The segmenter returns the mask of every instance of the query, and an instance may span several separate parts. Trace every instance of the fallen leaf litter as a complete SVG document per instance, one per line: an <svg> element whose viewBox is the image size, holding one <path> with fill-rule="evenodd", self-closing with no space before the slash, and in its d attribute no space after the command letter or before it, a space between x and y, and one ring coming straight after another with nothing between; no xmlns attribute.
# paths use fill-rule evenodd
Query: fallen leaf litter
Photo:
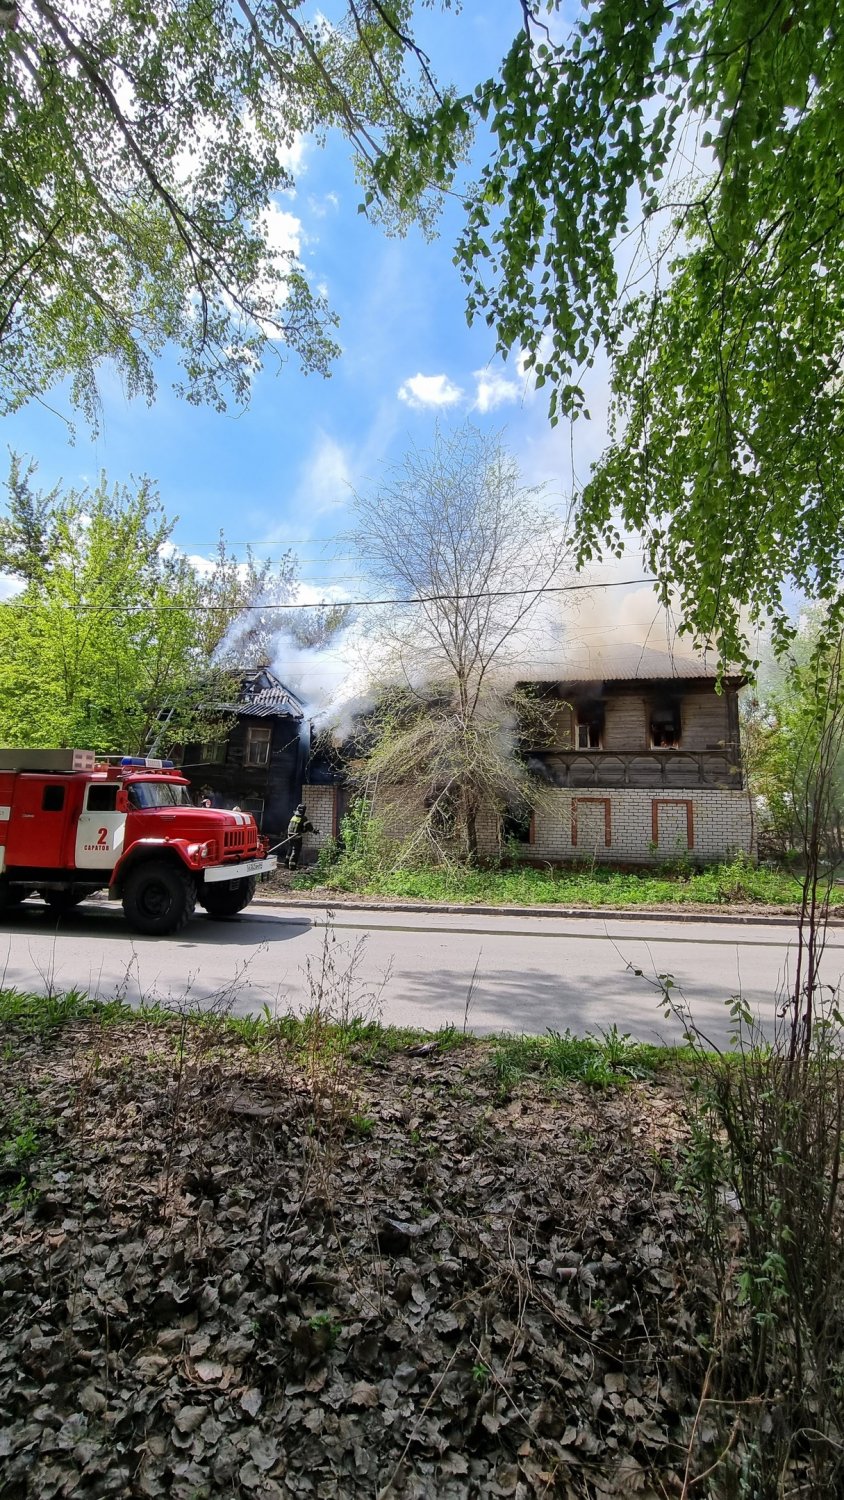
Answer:
<svg viewBox="0 0 844 1500"><path fill-rule="evenodd" d="M6 1031L0 1094L6 1119L32 1100L41 1148L17 1196L0 1205L0 1492L4 1497L141 1496L199 1500L204 1496L467 1500L473 1496L652 1497L677 1494L701 1377L696 1320L702 1318L692 1209L675 1191L670 1170L683 1135L676 1083L644 1084L598 1094L575 1084L553 1093L528 1080L502 1100L483 1047L312 1066L282 1046L257 1051L231 1037L211 1046L206 1029L137 1023L107 1027L73 1024L43 1040Z"/></svg>

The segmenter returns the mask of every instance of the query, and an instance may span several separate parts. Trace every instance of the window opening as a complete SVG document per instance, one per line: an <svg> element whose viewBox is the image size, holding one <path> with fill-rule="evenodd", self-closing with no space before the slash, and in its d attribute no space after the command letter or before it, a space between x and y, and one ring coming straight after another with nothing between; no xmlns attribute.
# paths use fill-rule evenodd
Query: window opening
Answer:
<svg viewBox="0 0 844 1500"><path fill-rule="evenodd" d="M44 788L42 803L42 811L62 811L64 807L65 795L65 787L62 785L49 785Z"/></svg>
<svg viewBox="0 0 844 1500"><path fill-rule="evenodd" d="M650 723L650 744L652 748L677 748L680 742L681 728L679 705L671 703L655 705L651 710Z"/></svg>
<svg viewBox="0 0 844 1500"><path fill-rule="evenodd" d="M245 753L245 764L250 766L265 767L269 761L271 732L270 726L251 726L247 733Z"/></svg>
<svg viewBox="0 0 844 1500"><path fill-rule="evenodd" d="M201 764L224 764L226 760L227 744L225 740L204 743L201 748Z"/></svg>
<svg viewBox="0 0 844 1500"><path fill-rule="evenodd" d="M457 808L454 799L449 792L436 796L432 796L426 799L426 806L429 810L429 825L431 833L436 837L447 839L454 837L456 833L457 823Z"/></svg>
<svg viewBox="0 0 844 1500"><path fill-rule="evenodd" d="M521 810L507 810L502 819L502 834L505 842L511 841L522 844L529 844L533 842L533 809L523 809Z"/></svg>

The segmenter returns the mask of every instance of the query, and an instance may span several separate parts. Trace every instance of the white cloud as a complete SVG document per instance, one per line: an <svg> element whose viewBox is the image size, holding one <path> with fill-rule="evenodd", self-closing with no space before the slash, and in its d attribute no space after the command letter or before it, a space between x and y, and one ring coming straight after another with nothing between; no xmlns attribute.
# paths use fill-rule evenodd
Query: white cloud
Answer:
<svg viewBox="0 0 844 1500"><path fill-rule="evenodd" d="M487 370L474 371L477 384L474 408L481 413L492 411L505 404L518 401L522 393L522 389L516 381L509 379L501 373Z"/></svg>
<svg viewBox="0 0 844 1500"><path fill-rule="evenodd" d="M319 219L325 218L329 212L335 212L339 209L340 201L338 194L331 190L321 198L311 195L308 199L308 206L312 214Z"/></svg>
<svg viewBox="0 0 844 1500"><path fill-rule="evenodd" d="M205 556L198 554L187 554L187 560L199 577L204 579L209 577L213 574L216 565L215 561ZM242 576L245 576L245 566L242 572Z"/></svg>
<svg viewBox="0 0 844 1500"><path fill-rule="evenodd" d="M308 144L307 136L298 131L289 142L279 144L277 148L277 157L281 166L293 176L301 175L304 170L304 160Z"/></svg>
<svg viewBox="0 0 844 1500"><path fill-rule="evenodd" d="M297 489L298 498L309 514L320 514L341 508L347 503L351 486L351 467L345 450L333 437L320 431L312 451L302 468Z"/></svg>
<svg viewBox="0 0 844 1500"><path fill-rule="evenodd" d="M399 398L416 409L431 407L439 408L454 405L463 398L463 391L444 374L428 376L419 373L403 383L398 392Z"/></svg>
<svg viewBox="0 0 844 1500"><path fill-rule="evenodd" d="M282 207L274 198L262 212L258 221L258 227L265 234L270 250L295 261L300 259L302 245L307 239L300 219ZM260 289L277 310L282 307L288 295L287 279L283 260L274 279L265 279L262 283ZM269 339L279 338L279 331L273 319L259 320L259 326Z"/></svg>
<svg viewBox="0 0 844 1500"><path fill-rule="evenodd" d="M260 220L261 228L266 231L267 241L272 249L299 257L304 236L301 220L297 216L282 208L277 201L272 200L262 215Z"/></svg>

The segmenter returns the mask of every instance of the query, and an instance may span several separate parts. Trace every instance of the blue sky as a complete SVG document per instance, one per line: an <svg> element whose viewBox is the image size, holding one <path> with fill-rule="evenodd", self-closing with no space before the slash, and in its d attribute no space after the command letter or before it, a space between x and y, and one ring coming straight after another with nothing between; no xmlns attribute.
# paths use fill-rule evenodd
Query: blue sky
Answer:
<svg viewBox="0 0 844 1500"><path fill-rule="evenodd" d="M302 141L295 167L297 193L280 201L286 228L300 239L303 262L340 316L341 355L330 379L302 375L292 360L278 372L269 368L256 380L249 410L222 415L181 402L171 391L176 362L163 359L155 405L126 399L112 371L102 372L103 428L93 440L78 417L76 443L70 445L65 424L49 411L33 405L4 423L6 446L37 458L43 483L86 481L103 468L113 481L147 473L157 481L167 513L180 516L174 538L189 554L210 552L220 528L239 551L248 540L261 554L289 540L301 556L308 597L319 597L333 579L336 591L355 591L354 570L334 541L348 523L349 485L365 489L377 483L384 463L398 458L411 443L426 444L436 420L472 419L486 429L504 430L505 440L520 462L526 483L543 483L562 504L570 491L572 450L581 479L605 440L606 389L602 372L591 381L592 424L552 430L547 422L545 395L533 393L514 369L494 359L493 335L484 325L466 327L463 287L451 256L461 220L460 203L449 203L433 244L414 229L404 239L390 238L356 211L360 197L345 144L335 139L324 146ZM466 88L497 67L519 21L519 5L498 0L466 0L462 14L421 11L421 31L439 77ZM53 392L49 399L62 410L62 392Z"/></svg>

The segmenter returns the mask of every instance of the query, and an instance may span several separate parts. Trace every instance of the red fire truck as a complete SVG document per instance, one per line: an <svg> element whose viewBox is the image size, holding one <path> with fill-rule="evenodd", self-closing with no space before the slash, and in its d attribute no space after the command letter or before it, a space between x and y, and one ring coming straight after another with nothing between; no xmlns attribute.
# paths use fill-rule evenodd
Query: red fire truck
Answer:
<svg viewBox="0 0 844 1500"><path fill-rule="evenodd" d="M97 889L107 888L111 899L121 900L128 923L138 932L162 935L180 930L192 916L197 901L214 918L231 917L243 909L253 897L257 879L276 868L251 814L194 806L186 778L169 762L139 756L100 761L88 750L0 750L0 911L37 892L55 912L67 911Z"/></svg>

